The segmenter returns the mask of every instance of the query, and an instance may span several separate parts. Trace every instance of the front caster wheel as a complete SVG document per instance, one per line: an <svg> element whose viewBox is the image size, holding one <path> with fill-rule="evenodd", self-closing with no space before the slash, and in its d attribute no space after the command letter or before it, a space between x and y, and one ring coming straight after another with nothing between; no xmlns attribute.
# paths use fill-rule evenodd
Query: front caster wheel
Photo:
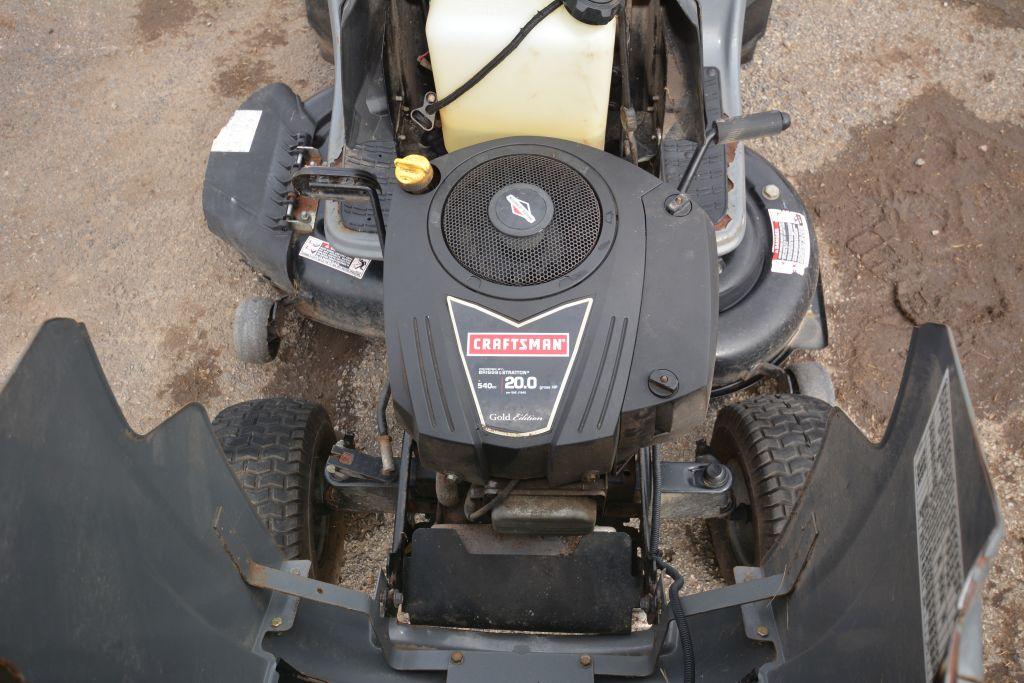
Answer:
<svg viewBox="0 0 1024 683"><path fill-rule="evenodd" d="M757 566L781 534L801 495L821 446L831 405L810 396L786 394L758 396L723 408L716 419L711 446L715 456L733 472L733 509L728 517L708 521L712 542L720 569L725 579L732 583L734 566Z"/></svg>
<svg viewBox="0 0 1024 683"><path fill-rule="evenodd" d="M285 398L273 398L245 402L224 409L212 422L213 430L231 468L261 520L270 532L287 559L311 559L315 575L327 536L330 512L323 502L323 468L337 438L326 410L320 404Z"/></svg>
<svg viewBox="0 0 1024 683"><path fill-rule="evenodd" d="M234 355L243 363L263 364L275 359L280 346L280 339L274 326L277 303L271 299L255 297L243 300L236 309L233 326Z"/></svg>
<svg viewBox="0 0 1024 683"><path fill-rule="evenodd" d="M810 361L791 364L787 369L795 388L795 393L816 398L830 405L836 405L836 396L834 386L829 372L821 363Z"/></svg>

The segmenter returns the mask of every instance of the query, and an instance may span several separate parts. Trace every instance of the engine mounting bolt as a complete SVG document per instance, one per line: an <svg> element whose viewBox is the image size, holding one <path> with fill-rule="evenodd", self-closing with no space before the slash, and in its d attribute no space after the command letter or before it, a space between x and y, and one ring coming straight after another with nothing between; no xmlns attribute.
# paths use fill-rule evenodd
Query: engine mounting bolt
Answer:
<svg viewBox="0 0 1024 683"><path fill-rule="evenodd" d="M666 199L665 206L666 210L672 215L676 217L683 217L687 216L691 213L693 205L691 201L683 194L675 194L670 196Z"/></svg>
<svg viewBox="0 0 1024 683"><path fill-rule="evenodd" d="M703 483L709 488L717 488L725 484L728 478L727 470L721 463L713 462L706 466L703 475Z"/></svg>
<svg viewBox="0 0 1024 683"><path fill-rule="evenodd" d="M464 656L462 652L457 652L451 653L450 659L453 664L460 664L464 661Z"/></svg>
<svg viewBox="0 0 1024 683"><path fill-rule="evenodd" d="M447 480L451 482L458 482L459 480L459 475L455 473L448 473L445 475Z"/></svg>
<svg viewBox="0 0 1024 683"><path fill-rule="evenodd" d="M773 184L767 184L762 190L762 194L765 199L772 201L779 199L781 193L779 187Z"/></svg>
<svg viewBox="0 0 1024 683"><path fill-rule="evenodd" d="M592 663L592 659L590 655L585 654L581 655L579 660L582 667L589 667Z"/></svg>
<svg viewBox="0 0 1024 683"><path fill-rule="evenodd" d="M649 390L655 395L662 398L667 398L676 392L679 386L679 382L677 376L669 370L663 369L659 369L651 372L648 379Z"/></svg>
<svg viewBox="0 0 1024 683"><path fill-rule="evenodd" d="M273 628L280 628L283 624L283 619L280 617L273 617L270 623Z"/></svg>
<svg viewBox="0 0 1024 683"><path fill-rule="evenodd" d="M759 625L756 629L757 635L763 638L768 637L769 633L768 627L764 625Z"/></svg>

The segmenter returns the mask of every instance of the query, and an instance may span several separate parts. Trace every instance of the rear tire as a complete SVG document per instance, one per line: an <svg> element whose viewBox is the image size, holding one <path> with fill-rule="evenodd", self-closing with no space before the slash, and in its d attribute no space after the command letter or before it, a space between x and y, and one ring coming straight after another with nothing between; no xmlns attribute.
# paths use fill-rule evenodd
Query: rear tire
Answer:
<svg viewBox="0 0 1024 683"><path fill-rule="evenodd" d="M741 52L741 63L748 63L753 59L757 44L766 32L769 17L772 4L772 0L747 0L744 21Z"/></svg>
<svg viewBox="0 0 1024 683"><path fill-rule="evenodd" d="M319 53L323 60L333 64L334 59L333 54L332 35L330 21L330 17L327 0L305 0L307 22L317 37Z"/></svg>
<svg viewBox="0 0 1024 683"><path fill-rule="evenodd" d="M831 406L815 398L794 394L758 396L723 408L716 419L711 446L714 455L732 471L734 508L728 517L708 521L712 542L720 569L728 582L734 581L733 568L738 565L757 566L781 534L801 495L821 446Z"/></svg>
<svg viewBox="0 0 1024 683"><path fill-rule="evenodd" d="M273 398L245 402L223 409L211 425L231 468L260 518L287 559L311 559L315 575L326 537L329 512L322 500L322 469L337 438L326 410L320 404L287 398Z"/></svg>

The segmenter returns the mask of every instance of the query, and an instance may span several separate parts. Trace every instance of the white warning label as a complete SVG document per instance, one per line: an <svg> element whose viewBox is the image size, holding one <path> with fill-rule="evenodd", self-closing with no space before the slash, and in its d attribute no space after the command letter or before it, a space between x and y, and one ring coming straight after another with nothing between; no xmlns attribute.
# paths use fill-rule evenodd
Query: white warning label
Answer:
<svg viewBox="0 0 1024 683"><path fill-rule="evenodd" d="M337 251L328 242L309 235L301 248L300 256L311 260L361 280L371 262L371 259L356 258L345 255Z"/></svg>
<svg viewBox="0 0 1024 683"><path fill-rule="evenodd" d="M211 152L228 152L249 153L262 114L262 110L236 110L228 122L221 130L212 144Z"/></svg>
<svg viewBox="0 0 1024 683"><path fill-rule="evenodd" d="M955 452L948 369L944 376L913 460L921 611L927 680L933 680L940 668L954 630L958 611L957 602L964 580L963 553L956 477Z"/></svg>
<svg viewBox="0 0 1024 683"><path fill-rule="evenodd" d="M786 210L768 209L772 227L772 251L771 272L785 274L804 274L810 260L811 245L808 224L804 214Z"/></svg>

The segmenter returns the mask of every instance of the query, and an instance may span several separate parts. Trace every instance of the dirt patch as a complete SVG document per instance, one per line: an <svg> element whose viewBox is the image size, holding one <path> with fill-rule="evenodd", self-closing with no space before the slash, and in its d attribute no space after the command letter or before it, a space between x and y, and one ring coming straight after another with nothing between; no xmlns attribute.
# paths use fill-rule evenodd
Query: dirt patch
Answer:
<svg viewBox="0 0 1024 683"><path fill-rule="evenodd" d="M221 395L218 383L223 371L218 361L220 352L214 349L205 330L195 328L194 321L192 326L175 326L166 331L160 348L173 359L172 367L176 368L174 376L157 394L158 398L168 400L175 409L193 402L204 403Z"/></svg>
<svg viewBox="0 0 1024 683"><path fill-rule="evenodd" d="M269 69L269 64L266 60L258 58L242 57L227 66L219 70L214 78L214 88L215 92L225 97L236 98L247 96L272 81Z"/></svg>
<svg viewBox="0 0 1024 683"><path fill-rule="evenodd" d="M293 396L324 404L336 424L344 429L353 429L363 411L359 408L368 401L375 401L380 387L354 381L346 381L349 372L370 342L365 338L339 331L305 319L290 311L283 322L282 337L286 340L274 365L274 376L263 391L265 395ZM353 389L362 393L357 397L350 394Z"/></svg>
<svg viewBox="0 0 1024 683"><path fill-rule="evenodd" d="M198 10L191 0L141 0L135 17L137 29L146 43L157 39L166 34L175 34L197 15Z"/></svg>
<svg viewBox="0 0 1024 683"><path fill-rule="evenodd" d="M277 27L273 26L264 26L245 39L245 45L251 49L259 49L267 47L280 47L288 45L287 36Z"/></svg>
<svg viewBox="0 0 1024 683"><path fill-rule="evenodd" d="M959 0L959 5L978 7L977 18L982 21L998 28L1024 28L1024 4L1019 0Z"/></svg>
<svg viewBox="0 0 1024 683"><path fill-rule="evenodd" d="M1013 576L1021 569L1024 539L1015 510L1022 503L1015 476L1018 454L1024 446L1024 397L1024 240L1020 239L1021 188L1024 184L1024 127L982 122L947 92L932 89L910 103L892 122L857 130L853 140L836 161L796 181L814 217L826 256L826 279L830 297L831 348L827 357L835 371L840 405L877 438L894 403L912 327L925 322L940 322L952 326L979 420L1001 425L996 439L983 439L993 480L1007 516L1007 532L990 588L991 604L1007 615L1024 612L1024 590ZM996 628L988 640L1002 656L1003 673L1024 670L1020 655L1024 637L1010 628Z"/></svg>
<svg viewBox="0 0 1024 683"><path fill-rule="evenodd" d="M0 31L13 32L16 28L16 23L14 19L6 14L0 13Z"/></svg>
<svg viewBox="0 0 1024 683"><path fill-rule="evenodd" d="M949 324L954 330L976 405L1005 414L1024 402L1019 374L1024 363L1021 331L1024 327L1024 243L1019 238L1020 188L1024 180L1024 129L1006 124L983 123L945 92L931 91L910 103L893 124L863 130L835 163L797 181L820 229L822 239L839 270L832 288L842 299L833 302L842 314L833 319L833 354L856 388L878 385L878 391L846 392L856 413L885 418L894 399L901 359L913 326L927 321Z"/></svg>

